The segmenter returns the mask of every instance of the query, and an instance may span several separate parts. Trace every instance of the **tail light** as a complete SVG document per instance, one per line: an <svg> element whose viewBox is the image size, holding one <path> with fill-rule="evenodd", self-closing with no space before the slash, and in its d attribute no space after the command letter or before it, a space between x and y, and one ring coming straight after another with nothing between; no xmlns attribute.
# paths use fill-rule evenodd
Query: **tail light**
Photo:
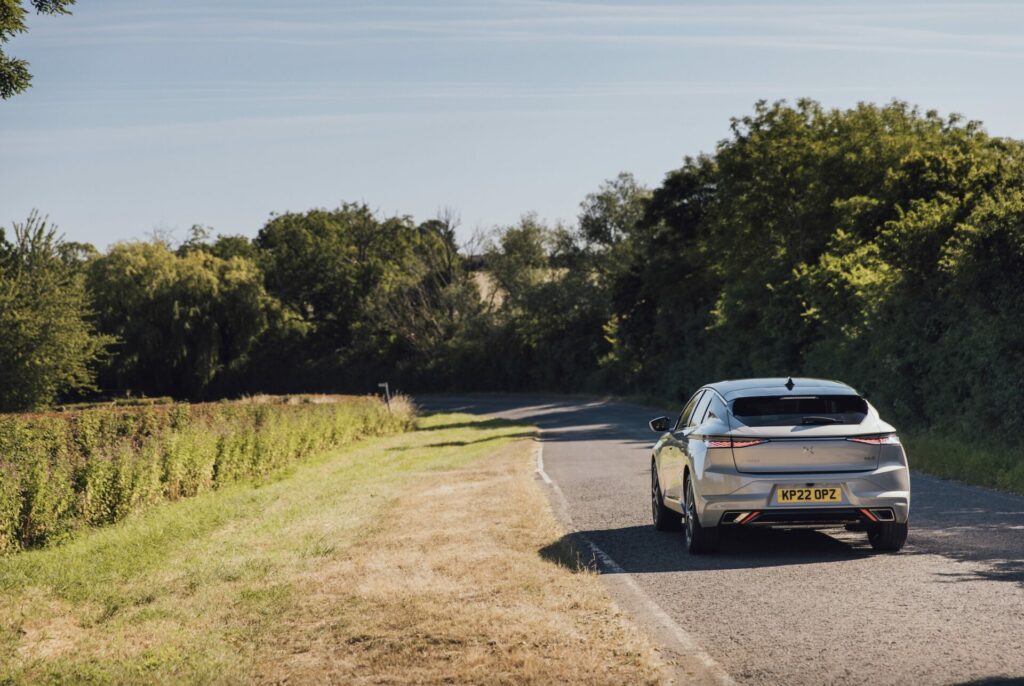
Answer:
<svg viewBox="0 0 1024 686"><path fill-rule="evenodd" d="M900 441L896 433L879 436L850 437L846 439L849 441L873 445L899 445Z"/></svg>
<svg viewBox="0 0 1024 686"><path fill-rule="evenodd" d="M728 437L713 437L708 439L707 444L708 448L739 448L748 447L768 442L767 439L735 439Z"/></svg>

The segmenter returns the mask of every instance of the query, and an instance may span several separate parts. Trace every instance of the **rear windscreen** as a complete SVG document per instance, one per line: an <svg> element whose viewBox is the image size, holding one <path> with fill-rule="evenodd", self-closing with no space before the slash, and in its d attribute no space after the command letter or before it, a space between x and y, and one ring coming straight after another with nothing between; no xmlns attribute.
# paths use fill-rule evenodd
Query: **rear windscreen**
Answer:
<svg viewBox="0 0 1024 686"><path fill-rule="evenodd" d="M749 426L770 426L848 424L859 424L867 415L867 403L862 397L848 395L823 395L821 396L767 396L738 398L733 403L733 415L741 422Z"/></svg>

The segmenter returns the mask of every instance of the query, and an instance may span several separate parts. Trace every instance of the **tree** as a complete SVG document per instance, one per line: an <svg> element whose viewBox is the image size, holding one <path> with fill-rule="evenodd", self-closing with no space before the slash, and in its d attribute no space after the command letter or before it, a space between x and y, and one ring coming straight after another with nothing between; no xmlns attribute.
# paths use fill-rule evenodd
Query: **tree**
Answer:
<svg viewBox="0 0 1024 686"><path fill-rule="evenodd" d="M119 243L88 265L88 281L95 298L97 320L101 330L118 338L115 357L105 372L105 379L111 387L152 395L203 398L220 376L243 369L274 313L276 303L266 294L261 273L256 264L239 256L225 260L201 250L190 250L179 256L161 242Z"/></svg>
<svg viewBox="0 0 1024 686"><path fill-rule="evenodd" d="M588 243L599 246L615 246L628 237L642 218L651 193L636 181L632 174L623 171L616 178L604 182L596 193L589 194L581 204L579 219L580 232Z"/></svg>
<svg viewBox="0 0 1024 686"><path fill-rule="evenodd" d="M273 217L259 232L255 243L261 251L267 290L311 327L310 351L316 356L334 355L338 351L351 351L359 344L369 343L365 329L369 319L370 301L392 282L399 280L413 256L413 251L419 237L416 227L408 217L380 218L364 204L344 204L335 210L316 209L302 214L290 213Z"/></svg>
<svg viewBox="0 0 1024 686"><path fill-rule="evenodd" d="M638 387L679 398L710 378L798 374L839 378L850 382L905 426L939 425L1017 434L1024 423L1019 404L1024 327L1020 296L1024 266L1024 200L1024 142L990 137L978 123L921 111L902 102L829 110L808 99L795 104L758 102L752 114L732 121L732 137L720 143L713 155L690 161L669 176L645 204L643 218L617 243L628 257L614 282L613 307L607 328L613 347L604 364L632 373Z"/></svg>
<svg viewBox="0 0 1024 686"><path fill-rule="evenodd" d="M9 56L0 48L0 98L8 99L29 88L32 77L28 70L29 65L27 61ZM6 43L13 37L28 30L25 19L27 12L21 0L0 0L0 46ZM30 4L39 14L70 14L68 7L74 4L76 0L30 0Z"/></svg>
<svg viewBox="0 0 1024 686"><path fill-rule="evenodd" d="M417 238L413 244L412 257L402 269L394 271L394 278L381 282L375 295L371 299L377 324L385 331L397 336L410 351L410 363L417 366L421 371L446 376L451 372L449 366L453 343L466 335L466 327L484 311L479 292L470 274L465 270L456 239L458 220L452 211L448 210L419 225Z"/></svg>
<svg viewBox="0 0 1024 686"><path fill-rule="evenodd" d="M586 240L577 229L560 225L550 226L528 213L517 224L500 230L484 255L484 263L499 295L487 347L494 365L502 372L489 377L497 387L510 389L537 388L585 388L607 348L601 326L609 319L607 293L592 255L586 248Z"/></svg>
<svg viewBox="0 0 1024 686"><path fill-rule="evenodd" d="M112 339L96 333L90 322L90 301L83 282L83 276L71 256L76 252L60 239L55 228L33 211L26 222L13 225L13 242L8 242L0 229L0 410L23 410L43 407L52 403L62 394L80 393L94 389L95 367Z"/></svg>

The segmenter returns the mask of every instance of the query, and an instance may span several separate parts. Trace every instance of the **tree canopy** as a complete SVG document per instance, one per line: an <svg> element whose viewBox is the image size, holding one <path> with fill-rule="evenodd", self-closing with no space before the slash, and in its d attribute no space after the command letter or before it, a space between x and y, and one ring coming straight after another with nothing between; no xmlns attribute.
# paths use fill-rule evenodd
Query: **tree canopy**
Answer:
<svg viewBox="0 0 1024 686"><path fill-rule="evenodd" d="M158 240L116 245L104 252L20 229L14 243L4 243L0 318L12 323L0 326L0 361L8 377L43 368L50 372L19 388L35 388L6 402L8 407L38 405L88 387L102 349L110 350L97 378L103 390L200 398L259 391L337 390L366 392L386 378L410 390L573 390L635 392L680 399L708 380L753 375L817 375L849 381L902 423L1016 432L1024 423L1018 401L1024 376L1024 142L991 136L977 123L918 109L902 102L831 110L805 99L794 104L759 102L749 115L732 120L730 135L709 154L687 159L651 190L624 172L583 199L575 224L551 224L530 213L467 247L458 245L454 212L418 223L408 216L383 216L362 203L272 216L253 238L219 235L200 225L177 247ZM72 333L58 341L50 320Z"/></svg>
<svg viewBox="0 0 1024 686"><path fill-rule="evenodd" d="M47 406L59 395L75 395L95 389L94 380L95 370L112 338L97 334L90 320L90 297L80 272L77 251L61 240L55 228L34 212L25 223L14 223L11 241L0 228L0 411L30 409Z"/></svg>
<svg viewBox="0 0 1024 686"><path fill-rule="evenodd" d="M28 30L25 19L28 11L23 0L0 0L0 98L8 99L30 87L32 77L28 69L29 65L27 61L6 54L1 47L13 37ZM76 0L30 0L29 4L40 14L70 14L69 8Z"/></svg>

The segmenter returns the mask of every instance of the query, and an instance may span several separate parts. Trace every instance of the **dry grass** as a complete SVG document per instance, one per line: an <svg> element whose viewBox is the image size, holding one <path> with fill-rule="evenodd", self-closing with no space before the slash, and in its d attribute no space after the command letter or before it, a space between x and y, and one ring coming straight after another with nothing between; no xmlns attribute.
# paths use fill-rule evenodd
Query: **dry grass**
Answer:
<svg viewBox="0 0 1024 686"><path fill-rule="evenodd" d="M351 549L347 555L305 576L298 591L302 600L271 647L261 657L261 671L266 681L365 683L469 683L478 684L563 683L594 684L657 683L662 675L649 644L613 608L595 573L580 568L572 570L542 559L537 551L559 539L559 532L529 467L529 443L520 441L503 448L489 459L458 470L437 474L419 484L413 499L391 512L369 544Z"/></svg>
<svg viewBox="0 0 1024 686"><path fill-rule="evenodd" d="M538 554L561 537L530 468L530 428L451 414L425 418L419 431L364 442L300 465L285 478L258 487L239 485L158 508L60 547L0 558L0 683L195 683L308 682L363 683L646 683L663 676L651 647L612 607L596 574L551 563Z"/></svg>

